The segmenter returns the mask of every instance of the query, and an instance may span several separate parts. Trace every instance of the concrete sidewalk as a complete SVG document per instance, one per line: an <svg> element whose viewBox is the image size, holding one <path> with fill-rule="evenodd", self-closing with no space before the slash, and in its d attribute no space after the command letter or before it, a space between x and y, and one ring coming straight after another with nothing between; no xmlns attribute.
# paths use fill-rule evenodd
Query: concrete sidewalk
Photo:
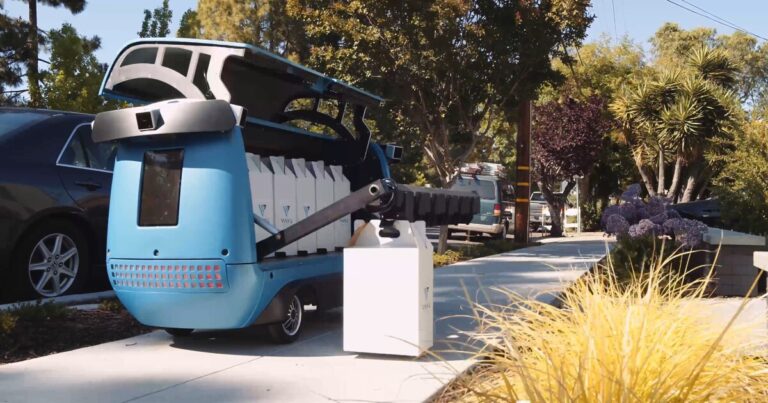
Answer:
<svg viewBox="0 0 768 403"><path fill-rule="evenodd" d="M458 373L472 364L468 356L451 352L475 326L471 318L461 316L471 314L471 305L465 298L465 291L475 300L484 303L506 303L503 295L490 291L489 287L501 287L547 301L580 275L605 254L607 245L601 240L572 238L565 242L551 243L444 267L435 270L435 319L435 339L439 341L433 350L442 360L426 357L417 360L394 357L352 354L342 352L341 310L308 317L307 327L300 341L294 344L277 346L270 343L260 329L219 332L197 332L187 339L174 340L163 332L154 332L146 335L8 365L0 366L0 402L141 402L278 401L282 402L365 401L422 401L429 398Z"/></svg>

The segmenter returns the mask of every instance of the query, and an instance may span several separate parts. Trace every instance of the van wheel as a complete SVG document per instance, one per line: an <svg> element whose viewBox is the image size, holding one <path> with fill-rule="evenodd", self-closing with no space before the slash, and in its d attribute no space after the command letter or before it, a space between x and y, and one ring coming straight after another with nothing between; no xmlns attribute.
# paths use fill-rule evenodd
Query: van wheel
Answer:
<svg viewBox="0 0 768 403"><path fill-rule="evenodd" d="M169 334L174 337L185 337L190 336L193 331L193 329L180 328L167 328L163 329Z"/></svg>
<svg viewBox="0 0 768 403"><path fill-rule="evenodd" d="M82 230L73 223L63 220L58 219L45 222L33 228L24 235L14 253L13 268L16 289L11 292L16 298L40 298L55 297L81 291L87 282L90 262L90 253L87 239Z"/></svg>
<svg viewBox="0 0 768 403"><path fill-rule="evenodd" d="M498 234L496 235L497 239L504 240L506 240L508 233L508 223L505 222L503 226L502 227L502 231Z"/></svg>
<svg viewBox="0 0 768 403"><path fill-rule="evenodd" d="M302 330L304 310L302 301L298 294L294 294L288 298L284 321L268 325L268 330L273 341L284 344L291 343L297 340Z"/></svg>

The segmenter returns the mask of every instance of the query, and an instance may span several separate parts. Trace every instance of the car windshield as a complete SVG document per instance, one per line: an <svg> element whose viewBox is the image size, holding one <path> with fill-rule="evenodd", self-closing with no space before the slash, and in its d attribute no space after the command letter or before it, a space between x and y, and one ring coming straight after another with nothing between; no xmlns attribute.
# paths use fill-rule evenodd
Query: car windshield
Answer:
<svg viewBox="0 0 768 403"><path fill-rule="evenodd" d="M451 188L455 190L470 191L475 191L482 199L489 200L496 200L495 191L495 187L493 181L485 180L469 177L463 177L459 176L455 181Z"/></svg>
<svg viewBox="0 0 768 403"><path fill-rule="evenodd" d="M531 201L541 201L541 202L545 201L543 194L540 192L533 192L531 195Z"/></svg>
<svg viewBox="0 0 768 403"><path fill-rule="evenodd" d="M0 112L0 140L6 135L23 126L40 121L49 116L48 114L31 111L6 111L8 110Z"/></svg>

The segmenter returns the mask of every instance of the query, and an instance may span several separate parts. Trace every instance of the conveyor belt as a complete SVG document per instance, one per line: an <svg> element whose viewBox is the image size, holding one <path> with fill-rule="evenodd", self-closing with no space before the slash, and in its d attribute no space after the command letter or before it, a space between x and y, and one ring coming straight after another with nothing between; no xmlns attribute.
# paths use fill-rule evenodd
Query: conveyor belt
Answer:
<svg viewBox="0 0 768 403"><path fill-rule="evenodd" d="M427 225L442 225L468 223L480 209L480 200L478 194L461 191L425 188L406 185L397 185L392 179L381 179L353 192L348 196L322 209L291 226L257 243L257 253L260 259L349 214L361 209L380 214L386 220L425 221Z"/></svg>

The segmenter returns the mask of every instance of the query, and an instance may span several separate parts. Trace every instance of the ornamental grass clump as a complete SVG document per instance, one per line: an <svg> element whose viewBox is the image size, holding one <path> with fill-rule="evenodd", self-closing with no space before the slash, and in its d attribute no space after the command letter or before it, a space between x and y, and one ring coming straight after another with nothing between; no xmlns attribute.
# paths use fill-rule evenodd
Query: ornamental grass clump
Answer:
<svg viewBox="0 0 768 403"><path fill-rule="evenodd" d="M476 317L481 325L478 336L484 347L475 356L481 363L470 374L460 378L443 401L505 401L528 400L535 402L633 402L768 401L768 367L765 360L758 356L757 346L764 346L766 340L756 340L754 332L746 332L744 325L734 326L735 316L725 325L713 325L711 310L691 299L703 296L706 282L687 282L679 275L665 267L676 256L662 256L652 262L627 286L619 286L610 266L598 268L575 283L563 296L561 308L509 293L510 306L476 307ZM745 299L736 315L745 308Z"/></svg>

